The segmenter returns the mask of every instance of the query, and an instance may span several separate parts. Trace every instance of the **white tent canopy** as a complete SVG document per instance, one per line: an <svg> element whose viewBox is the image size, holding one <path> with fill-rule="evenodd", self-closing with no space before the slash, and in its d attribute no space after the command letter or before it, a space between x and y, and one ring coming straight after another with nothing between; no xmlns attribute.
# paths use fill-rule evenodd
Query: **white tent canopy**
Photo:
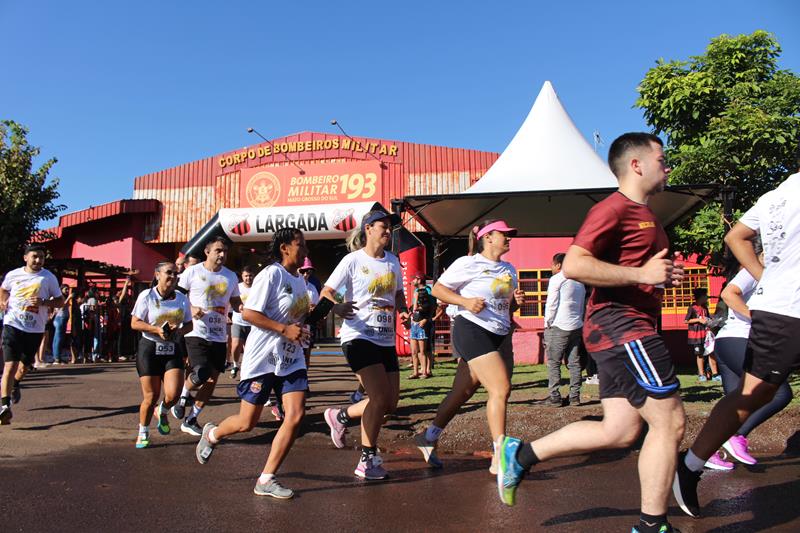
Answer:
<svg viewBox="0 0 800 533"><path fill-rule="evenodd" d="M465 235L476 222L486 218L503 218L524 236L562 236L575 234L589 209L617 188L617 180L606 164L595 152L574 124L559 100L551 84L548 80L543 86L526 119L503 153L480 180L463 193L451 195L406 197L404 204L431 232L441 235ZM714 186L674 186L652 199L651 207L665 226L673 224L698 207L704 199L716 193Z"/></svg>

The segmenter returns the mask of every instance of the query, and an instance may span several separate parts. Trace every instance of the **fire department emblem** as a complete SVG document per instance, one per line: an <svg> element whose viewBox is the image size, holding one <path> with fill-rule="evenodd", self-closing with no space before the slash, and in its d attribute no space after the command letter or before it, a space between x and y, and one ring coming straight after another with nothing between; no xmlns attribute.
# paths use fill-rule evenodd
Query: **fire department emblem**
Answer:
<svg viewBox="0 0 800 533"><path fill-rule="evenodd" d="M281 189L280 180L273 174L266 171L255 173L249 181L246 188L246 197L249 204L254 207L272 207L277 201L280 195Z"/></svg>

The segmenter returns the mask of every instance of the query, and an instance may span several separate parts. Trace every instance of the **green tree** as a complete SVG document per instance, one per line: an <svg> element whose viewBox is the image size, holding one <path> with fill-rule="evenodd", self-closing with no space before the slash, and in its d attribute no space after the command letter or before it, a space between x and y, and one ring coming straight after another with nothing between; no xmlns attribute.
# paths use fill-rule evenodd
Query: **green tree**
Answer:
<svg viewBox="0 0 800 533"><path fill-rule="evenodd" d="M39 148L29 145L27 139L28 130L23 126L11 120L0 121L0 251L0 272L5 272L20 265L25 245L31 240L38 230L38 226L41 221L54 218L66 206L53 204L59 196L57 179L51 179L48 184L48 173L57 160L52 158L44 162L37 170L33 170L34 160L40 153Z"/></svg>
<svg viewBox="0 0 800 533"><path fill-rule="evenodd" d="M778 69L781 48L773 35L765 31L757 31L750 35L720 36L712 39L704 54L685 60L659 61L646 74L638 88L639 97L635 105L643 110L645 118L654 131L666 137L668 160L673 169L670 182L674 184L712 183L736 187L734 210L746 211L759 196L776 186L789 174L797 171L793 156L800 139L800 78L790 71ZM703 208L691 219L673 230L673 238L677 249L703 254L710 253L718 259L723 247L722 238L726 230L720 203L711 203Z"/></svg>

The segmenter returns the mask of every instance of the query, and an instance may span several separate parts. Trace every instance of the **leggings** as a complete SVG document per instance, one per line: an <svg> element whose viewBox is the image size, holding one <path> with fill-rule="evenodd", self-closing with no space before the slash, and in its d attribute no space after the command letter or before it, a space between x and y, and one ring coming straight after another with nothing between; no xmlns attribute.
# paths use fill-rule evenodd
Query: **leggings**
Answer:
<svg viewBox="0 0 800 533"><path fill-rule="evenodd" d="M728 395L739 387L744 371L744 365L745 353L748 339L739 337L728 337L715 340L715 352L717 356L725 394ZM751 414L738 431L737 435L746 436L754 429L777 413L784 409L790 402L793 396L792 390L786 380L778 388L774 397L771 401Z"/></svg>

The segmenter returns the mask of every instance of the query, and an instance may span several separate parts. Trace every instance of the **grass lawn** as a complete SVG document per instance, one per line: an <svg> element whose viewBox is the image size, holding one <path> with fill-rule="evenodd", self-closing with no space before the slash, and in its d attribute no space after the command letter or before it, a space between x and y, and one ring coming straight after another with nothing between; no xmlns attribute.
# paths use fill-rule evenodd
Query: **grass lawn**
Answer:
<svg viewBox="0 0 800 533"><path fill-rule="evenodd" d="M437 360L433 377L423 380L409 380L410 369L405 368L405 361L401 361L401 393L400 406L420 405L437 405L450 390L456 369L456 362L452 360ZM545 399L547 395L547 369L545 365L517 365L512 380L513 385L511 399L512 403L524 402L536 399ZM679 375L682 396L685 402L701 408L709 407L722 396L722 385L717 382L698 383L694 372L679 368ZM598 398L598 385L584 385L582 387L582 397L586 400L587 396L592 399ZM562 396L568 396L568 376L566 368L562 366ZM790 377L790 383L796 392L800 386L800 376L796 373ZM472 401L486 401L486 394L481 388ZM796 394L789 408L800 405L800 399Z"/></svg>

